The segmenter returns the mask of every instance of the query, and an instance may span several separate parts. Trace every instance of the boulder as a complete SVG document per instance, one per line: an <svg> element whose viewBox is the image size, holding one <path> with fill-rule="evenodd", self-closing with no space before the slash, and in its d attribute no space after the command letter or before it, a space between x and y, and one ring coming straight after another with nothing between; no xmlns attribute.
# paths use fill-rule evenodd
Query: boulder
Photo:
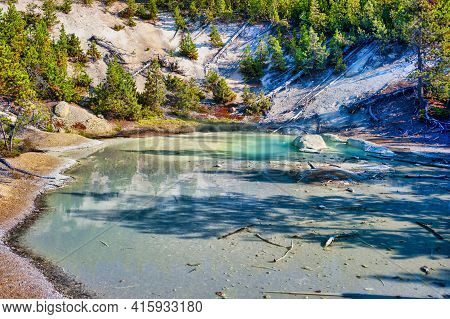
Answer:
<svg viewBox="0 0 450 319"><path fill-rule="evenodd" d="M69 116L71 110L69 109L71 108L70 104L64 101L61 101L54 107L54 111L55 115L62 118L67 118L65 117Z"/></svg>
<svg viewBox="0 0 450 319"><path fill-rule="evenodd" d="M105 136L112 135L115 131L115 127L106 120L98 117L80 106L62 101L57 104L54 108L54 112L53 123L60 131L84 133L94 136Z"/></svg>
<svg viewBox="0 0 450 319"><path fill-rule="evenodd" d="M386 147L378 145L374 143L360 139L349 138L347 141L347 145L364 151L370 153L372 153L387 156L394 156L395 154L390 150Z"/></svg>
<svg viewBox="0 0 450 319"><path fill-rule="evenodd" d="M327 148L327 146L323 139L321 135L310 134L306 134L304 135L298 136L293 142L293 144L301 150L305 150L307 151L311 150L315 151L319 151Z"/></svg>

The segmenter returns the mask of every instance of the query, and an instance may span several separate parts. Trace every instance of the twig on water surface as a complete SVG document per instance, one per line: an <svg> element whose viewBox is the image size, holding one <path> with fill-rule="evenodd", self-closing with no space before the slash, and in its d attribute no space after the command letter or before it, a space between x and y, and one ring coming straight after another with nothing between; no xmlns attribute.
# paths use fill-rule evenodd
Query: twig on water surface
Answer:
<svg viewBox="0 0 450 319"><path fill-rule="evenodd" d="M294 244L293 240L291 240L291 244L290 247L287 247L287 250L284 255L277 259L275 259L274 258L273 263L275 263L285 258L292 250L294 246Z"/></svg>
<svg viewBox="0 0 450 319"><path fill-rule="evenodd" d="M279 271L276 269L271 267L261 266L255 265L251 265L251 267L257 268L270 270L275 271Z"/></svg>
<svg viewBox="0 0 450 319"><path fill-rule="evenodd" d="M253 234L258 238L265 242L270 244L273 245L280 247L288 248L288 247L281 245L277 243L271 241L267 239L262 237L262 236L257 233Z"/></svg>
<svg viewBox="0 0 450 319"><path fill-rule="evenodd" d="M105 246L108 247L110 246L105 242L101 240L99 242Z"/></svg>
<svg viewBox="0 0 450 319"><path fill-rule="evenodd" d="M255 226L253 225L255 224L252 224L245 226L233 231L226 234L218 237L218 239L223 239L235 234L245 231L249 232L251 227Z"/></svg>
<svg viewBox="0 0 450 319"><path fill-rule="evenodd" d="M412 178L419 179L421 178L426 179L449 179L450 177L450 176L446 175L427 175L423 174L415 175L408 174L403 176L403 177L408 178L414 179Z"/></svg>

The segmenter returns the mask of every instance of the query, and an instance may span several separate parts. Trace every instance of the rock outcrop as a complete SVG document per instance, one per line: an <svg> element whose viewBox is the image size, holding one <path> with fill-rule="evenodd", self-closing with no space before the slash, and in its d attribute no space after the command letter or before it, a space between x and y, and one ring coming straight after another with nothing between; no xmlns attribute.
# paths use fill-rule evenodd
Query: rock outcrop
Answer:
<svg viewBox="0 0 450 319"><path fill-rule="evenodd" d="M96 116L87 110L76 105L61 101L54 108L54 113L53 122L58 131L75 132L95 136L107 136L112 135L115 131L115 127L105 120Z"/></svg>
<svg viewBox="0 0 450 319"><path fill-rule="evenodd" d="M327 146L321 135L310 134L307 134L299 136L292 143L302 151L319 151L327 148Z"/></svg>
<svg viewBox="0 0 450 319"><path fill-rule="evenodd" d="M393 156L396 154L390 150L386 147L378 145L374 143L360 139L349 138L347 141L347 145L364 151L370 153L372 153L387 156Z"/></svg>

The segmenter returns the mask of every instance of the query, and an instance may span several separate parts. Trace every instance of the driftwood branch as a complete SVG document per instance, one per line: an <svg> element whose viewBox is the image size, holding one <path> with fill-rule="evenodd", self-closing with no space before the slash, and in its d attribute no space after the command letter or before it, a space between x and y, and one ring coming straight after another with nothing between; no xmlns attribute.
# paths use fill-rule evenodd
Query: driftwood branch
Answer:
<svg viewBox="0 0 450 319"><path fill-rule="evenodd" d="M290 247L287 247L287 250L284 255L279 258L273 260L273 263L275 263L283 259L293 250L294 244L293 240L291 240L291 244Z"/></svg>
<svg viewBox="0 0 450 319"><path fill-rule="evenodd" d="M249 225L245 226L233 231L226 234L218 237L218 239L223 239L235 234L246 231L247 232L249 232L251 227L255 226L252 224Z"/></svg>
<svg viewBox="0 0 450 319"><path fill-rule="evenodd" d="M253 234L258 238L265 242L278 247L289 248L287 247L286 247L282 245L271 241L267 239L262 237L262 236L257 233Z"/></svg>
<svg viewBox="0 0 450 319"><path fill-rule="evenodd" d="M429 226L421 222L416 221L416 224L420 226L425 229L431 233L437 238L440 240L444 240L444 237L438 233Z"/></svg>
<svg viewBox="0 0 450 319"><path fill-rule="evenodd" d="M269 294L276 294L291 295L295 295L314 296L333 297L343 297L343 295L342 294L332 293L328 293L308 292L299 292L279 291L265 291L262 293Z"/></svg>

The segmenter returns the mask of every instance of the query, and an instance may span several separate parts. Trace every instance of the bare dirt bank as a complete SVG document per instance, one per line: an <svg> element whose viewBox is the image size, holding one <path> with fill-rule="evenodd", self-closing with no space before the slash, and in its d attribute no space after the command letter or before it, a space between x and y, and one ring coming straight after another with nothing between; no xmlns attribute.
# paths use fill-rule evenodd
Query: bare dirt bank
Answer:
<svg viewBox="0 0 450 319"><path fill-rule="evenodd" d="M51 176L51 179L44 179L33 177L27 177L23 175L0 170L0 274L0 298L6 299L13 298L65 298L46 277L58 275L53 271L52 275L46 271L45 275L35 265L30 259L18 255L16 251L7 245L6 241L9 234L14 232L15 228L26 222L36 209L36 202L39 196L47 189L61 185L67 178L60 173L77 162L72 157L61 154L57 155L37 152L30 152L8 160L13 166L41 175ZM99 143L76 135L46 133L45 139L39 139L39 143L33 146L37 148L59 150L92 147Z"/></svg>

